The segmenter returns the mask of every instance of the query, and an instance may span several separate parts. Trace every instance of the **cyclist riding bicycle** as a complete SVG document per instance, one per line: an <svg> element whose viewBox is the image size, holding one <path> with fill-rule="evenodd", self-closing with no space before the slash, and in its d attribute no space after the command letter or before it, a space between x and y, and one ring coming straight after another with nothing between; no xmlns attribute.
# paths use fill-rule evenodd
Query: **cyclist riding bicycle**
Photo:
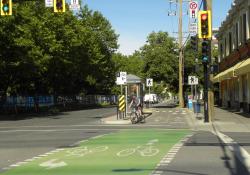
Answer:
<svg viewBox="0 0 250 175"><path fill-rule="evenodd" d="M132 98L131 102L129 106L130 109L135 109L137 112L138 110L139 116L142 116L142 108L140 98L136 97L137 96L132 96Z"/></svg>

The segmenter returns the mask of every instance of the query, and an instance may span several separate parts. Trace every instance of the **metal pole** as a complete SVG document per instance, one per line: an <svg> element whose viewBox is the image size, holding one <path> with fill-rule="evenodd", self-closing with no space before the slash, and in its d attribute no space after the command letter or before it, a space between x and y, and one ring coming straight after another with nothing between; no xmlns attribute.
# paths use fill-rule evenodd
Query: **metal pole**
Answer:
<svg viewBox="0 0 250 175"><path fill-rule="evenodd" d="M211 78L214 76L211 74L211 72L210 67L212 62L211 39L208 40L209 44L209 51L208 64L204 64L204 82L205 80L204 87L204 122L210 122L214 115L214 94L212 88L213 90L213 85L210 78ZM204 0L203 9L206 10L210 10L212 14L212 0ZM210 77L210 73L211 75L211 77Z"/></svg>
<svg viewBox="0 0 250 175"><path fill-rule="evenodd" d="M149 88L149 109L151 105L150 104L150 100L151 96L150 93L151 95L150 89L150 85Z"/></svg>
<svg viewBox="0 0 250 175"><path fill-rule="evenodd" d="M126 99L125 106L126 110L125 111L125 116L127 116L128 108L128 101L127 96L128 92L128 88L129 87L125 86L125 101Z"/></svg>
<svg viewBox="0 0 250 175"><path fill-rule="evenodd" d="M192 100L194 100L194 92L193 94L194 90L194 85L191 85L191 90Z"/></svg>
<svg viewBox="0 0 250 175"><path fill-rule="evenodd" d="M195 85L195 99L197 102L197 85Z"/></svg>

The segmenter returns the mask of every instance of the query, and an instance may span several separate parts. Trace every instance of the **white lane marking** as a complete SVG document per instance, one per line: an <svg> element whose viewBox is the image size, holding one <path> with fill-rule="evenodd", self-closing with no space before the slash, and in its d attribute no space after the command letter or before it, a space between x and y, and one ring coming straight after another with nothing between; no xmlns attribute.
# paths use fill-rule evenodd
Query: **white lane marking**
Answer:
<svg viewBox="0 0 250 175"><path fill-rule="evenodd" d="M104 128L99 129L101 128L97 129L60 129L44 130L35 130L37 129L31 130L14 130L0 131L0 133L7 133L24 132L59 132L76 131L96 131L101 130L116 131L121 129L119 128L114 129ZM145 125L135 125L137 126L131 125L130 127L132 128L124 128L122 129L125 130L137 130L137 128L144 128L145 126ZM159 125L156 124L152 125L148 124L150 125L146 125L146 126L151 127L165 127L166 125L159 124ZM160 130L179 130L177 129L173 129L163 128ZM123 125L113 125L111 126L124 127L124 125ZM129 125L126 125L126 127L130 126ZM135 126L136 128L134 128ZM183 129L185 129L184 127Z"/></svg>
<svg viewBox="0 0 250 175"><path fill-rule="evenodd" d="M18 162L17 165L22 165L28 163L26 162Z"/></svg>
<svg viewBox="0 0 250 175"><path fill-rule="evenodd" d="M40 164L39 165L39 166L44 167L47 169L52 169L60 167L67 166L67 164L65 162L61 161L59 163L58 159L51 159L51 160L44 162Z"/></svg>
<svg viewBox="0 0 250 175"><path fill-rule="evenodd" d="M4 170L8 170L12 168L10 167L6 167L2 168Z"/></svg>
<svg viewBox="0 0 250 175"><path fill-rule="evenodd" d="M97 139L105 136L107 134L102 134L104 135L100 135L90 138L93 139Z"/></svg>
<svg viewBox="0 0 250 175"><path fill-rule="evenodd" d="M156 171L155 173L159 174L163 173L163 171Z"/></svg>
<svg viewBox="0 0 250 175"><path fill-rule="evenodd" d="M19 167L21 165L14 164L12 165L9 166L11 167Z"/></svg>
<svg viewBox="0 0 250 175"><path fill-rule="evenodd" d="M160 163L158 163L155 169L151 174L151 175L155 175L155 174L159 168L160 166L164 166L164 167L169 165L175 157L179 150L184 144L184 140L185 142L193 135L191 134L190 134L186 136L173 146L166 155L167 156L165 156L161 159Z"/></svg>
<svg viewBox="0 0 250 175"><path fill-rule="evenodd" d="M248 152L236 142L233 139L226 135L218 131L213 131L213 135L214 134L219 137L222 142L224 142L231 152L233 152L236 156L247 168L250 173L250 156Z"/></svg>
<svg viewBox="0 0 250 175"><path fill-rule="evenodd" d="M47 157L49 155L45 154L41 154L43 155L38 155L38 157Z"/></svg>

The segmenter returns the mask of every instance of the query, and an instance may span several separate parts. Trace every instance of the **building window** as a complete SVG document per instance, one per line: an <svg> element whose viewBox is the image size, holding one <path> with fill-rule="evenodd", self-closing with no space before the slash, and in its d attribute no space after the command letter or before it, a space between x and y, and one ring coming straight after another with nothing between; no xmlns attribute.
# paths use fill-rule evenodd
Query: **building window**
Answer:
<svg viewBox="0 0 250 175"><path fill-rule="evenodd" d="M220 60L224 59L223 58L223 44L220 44Z"/></svg>
<svg viewBox="0 0 250 175"><path fill-rule="evenodd" d="M248 8L248 31L249 29L248 33L250 34L250 25L249 27L250 23L250 5Z"/></svg>
<svg viewBox="0 0 250 175"><path fill-rule="evenodd" d="M232 52L232 34L233 33L229 32L229 54L233 53Z"/></svg>
<svg viewBox="0 0 250 175"><path fill-rule="evenodd" d="M240 35L239 40L240 40L239 44L242 45L243 41L243 20L241 15L240 20L240 25L239 26L240 30L238 31L240 31Z"/></svg>
<svg viewBox="0 0 250 175"><path fill-rule="evenodd" d="M243 43L246 43L247 37L247 31L246 18L246 14L243 14L243 31L242 29L243 35L243 41L242 39Z"/></svg>
<svg viewBox="0 0 250 175"><path fill-rule="evenodd" d="M225 37L224 42L224 55L226 58L227 54L227 41Z"/></svg>
<svg viewBox="0 0 250 175"><path fill-rule="evenodd" d="M236 31L235 36L235 48L238 49L239 43L239 28L238 23L236 23L235 28L235 33Z"/></svg>

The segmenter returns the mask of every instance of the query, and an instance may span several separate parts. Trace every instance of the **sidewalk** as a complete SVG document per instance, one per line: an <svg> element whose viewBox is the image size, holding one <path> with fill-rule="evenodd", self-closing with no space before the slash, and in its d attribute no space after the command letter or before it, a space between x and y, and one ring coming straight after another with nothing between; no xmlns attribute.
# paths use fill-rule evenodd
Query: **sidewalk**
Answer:
<svg viewBox="0 0 250 175"><path fill-rule="evenodd" d="M189 110L190 116L190 120L192 124L191 126L193 130L197 133L203 132L207 132L213 134L218 140L219 145L217 147L217 153L218 150L222 156L223 154L222 159L227 166L229 174L238 175L250 175L250 147L249 143L250 121L250 115L245 113L239 113L216 107L215 108L215 115L213 120L209 123L204 123L204 116L200 114L201 118L197 117L193 112ZM221 167L217 170L221 170L224 168ZM218 164L220 162L218 158L217 160ZM218 148L221 147L221 152ZM225 160L223 157L227 157Z"/></svg>
<svg viewBox="0 0 250 175"><path fill-rule="evenodd" d="M195 116L197 115L193 113L193 111L188 110L190 114L190 120L192 128L192 129L196 130L209 131L213 131L214 127L219 131L224 132L250 132L250 115L242 113L232 112L228 111L228 110L215 107L215 116L212 122L210 123L204 123L204 118L203 113L199 114L198 113L198 117Z"/></svg>

